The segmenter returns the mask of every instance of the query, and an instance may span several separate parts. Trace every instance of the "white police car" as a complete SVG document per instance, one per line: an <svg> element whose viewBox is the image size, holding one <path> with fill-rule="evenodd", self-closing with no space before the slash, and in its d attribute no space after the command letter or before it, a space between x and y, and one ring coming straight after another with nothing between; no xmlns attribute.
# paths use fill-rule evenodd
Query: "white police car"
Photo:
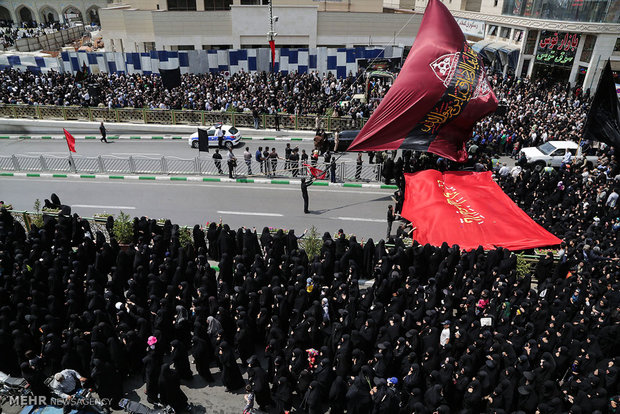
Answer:
<svg viewBox="0 0 620 414"><path fill-rule="evenodd" d="M227 148L232 148L240 142L242 137L240 131L235 127L230 125L222 124L221 126L223 134L223 145ZM209 147L218 147L218 139L216 135L217 126L211 126L207 131L209 142ZM189 137L188 142L190 147L194 148L198 148L198 132L195 132Z"/></svg>

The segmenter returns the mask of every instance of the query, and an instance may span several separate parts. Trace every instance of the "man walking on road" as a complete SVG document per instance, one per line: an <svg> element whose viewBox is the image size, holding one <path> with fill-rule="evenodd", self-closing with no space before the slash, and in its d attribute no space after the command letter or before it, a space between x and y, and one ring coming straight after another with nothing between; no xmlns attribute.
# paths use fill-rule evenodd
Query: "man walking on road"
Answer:
<svg viewBox="0 0 620 414"><path fill-rule="evenodd" d="M301 183L301 187L302 195L304 203L304 213L307 214L309 213L308 207L309 201L308 191L308 187L312 185L313 183L313 179L310 179L302 178Z"/></svg>
<svg viewBox="0 0 620 414"><path fill-rule="evenodd" d="M106 138L107 135L105 126L104 125L103 121L102 121L99 128L101 135L101 142L108 143L108 142Z"/></svg>

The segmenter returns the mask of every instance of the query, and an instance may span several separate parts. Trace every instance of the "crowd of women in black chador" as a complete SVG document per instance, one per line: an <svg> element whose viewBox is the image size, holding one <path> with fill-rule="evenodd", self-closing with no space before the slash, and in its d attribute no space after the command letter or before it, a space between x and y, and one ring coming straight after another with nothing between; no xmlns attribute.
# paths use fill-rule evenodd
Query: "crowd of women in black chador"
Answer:
<svg viewBox="0 0 620 414"><path fill-rule="evenodd" d="M161 401L183 412L189 402L180 385L196 373L210 383L216 378L230 391L243 389L245 372L259 408L278 414L292 408L312 413L402 413L615 413L619 402L618 355L620 348L620 293L618 289L620 211L610 198L615 188L606 173L617 169L615 158L608 152L601 160L601 169L576 165L553 172L525 169L498 180L508 194L539 222L564 240L557 256L546 255L527 273L516 255L504 249L463 251L456 246L404 245L401 239L359 242L354 236L324 234L321 252L309 259L294 233L244 230L211 223L205 231L195 225L192 243L182 248L177 227L168 221L162 226L144 217L134 220L132 243L127 251L65 207L55 195L48 204L60 207L65 216L45 217L44 226L27 230L4 209L0 217L0 371L26 377L36 392L44 392L43 378L68 367L89 378L101 396L118 400L122 395L122 379L142 374L149 402ZM374 278L372 286L363 291L357 281ZM209 260L219 263L219 273L209 265Z"/></svg>

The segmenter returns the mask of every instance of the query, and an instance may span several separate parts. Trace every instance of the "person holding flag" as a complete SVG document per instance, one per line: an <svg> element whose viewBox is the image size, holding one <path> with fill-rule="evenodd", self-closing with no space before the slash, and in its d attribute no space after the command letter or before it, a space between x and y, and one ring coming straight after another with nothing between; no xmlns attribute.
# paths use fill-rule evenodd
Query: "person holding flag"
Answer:
<svg viewBox="0 0 620 414"><path fill-rule="evenodd" d="M308 206L309 206L309 202L308 187L312 185L314 181L314 178L306 179L305 177L301 179L301 190L304 203L304 213L307 214L309 213Z"/></svg>

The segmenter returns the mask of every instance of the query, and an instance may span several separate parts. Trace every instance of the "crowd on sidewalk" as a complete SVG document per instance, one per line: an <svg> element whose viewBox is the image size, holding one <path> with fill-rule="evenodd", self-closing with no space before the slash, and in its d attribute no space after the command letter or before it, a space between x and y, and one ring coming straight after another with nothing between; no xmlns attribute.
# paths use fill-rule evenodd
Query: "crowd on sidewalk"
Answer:
<svg viewBox="0 0 620 414"><path fill-rule="evenodd" d="M24 23L20 26L15 26L12 22L4 20L0 20L0 45L7 49L13 46L17 40L24 38L32 38L55 32L68 27L66 24L62 24L58 22L53 22L48 24L32 22Z"/></svg>

